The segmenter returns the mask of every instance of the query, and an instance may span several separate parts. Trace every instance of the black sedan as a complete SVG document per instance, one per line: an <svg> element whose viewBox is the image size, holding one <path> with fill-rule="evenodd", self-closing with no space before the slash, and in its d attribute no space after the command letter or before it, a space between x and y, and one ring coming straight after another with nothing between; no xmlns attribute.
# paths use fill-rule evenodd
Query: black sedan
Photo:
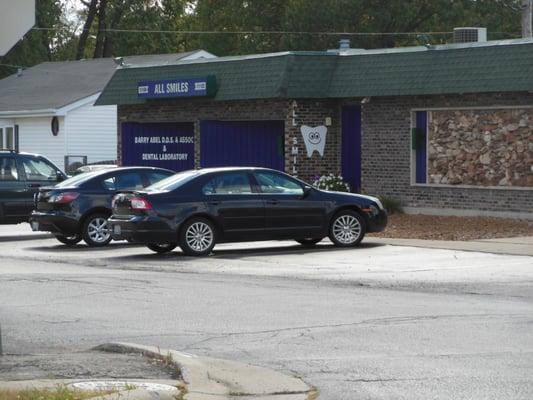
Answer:
<svg viewBox="0 0 533 400"><path fill-rule="evenodd" d="M294 239L304 245L314 245L327 236L339 247L355 246L360 243L366 232L382 231L387 223L387 214L379 200L373 197L355 194L323 191L312 187L304 182L278 171L261 168L214 168L179 173L140 191L117 194L113 200L113 216L108 220L113 238L129 240L146 244L152 250L158 252L172 251L178 244L185 254L199 256L209 254L217 242Z"/></svg>
<svg viewBox="0 0 533 400"><path fill-rule="evenodd" d="M35 197L35 208L30 217L30 223L33 231L51 231L59 241L68 245L74 245L83 239L89 246L105 246L112 240L107 223L107 219L111 214L111 204L113 196L119 191L143 189L161 180L173 175L173 171L158 168L142 167L125 167L84 173L70 178L52 187L41 188Z"/></svg>

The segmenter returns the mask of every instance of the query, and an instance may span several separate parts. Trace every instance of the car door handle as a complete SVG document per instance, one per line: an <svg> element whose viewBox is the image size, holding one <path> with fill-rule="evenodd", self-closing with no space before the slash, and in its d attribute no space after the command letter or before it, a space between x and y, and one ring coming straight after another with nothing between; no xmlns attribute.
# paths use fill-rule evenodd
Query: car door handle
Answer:
<svg viewBox="0 0 533 400"><path fill-rule="evenodd" d="M31 183L26 186L29 188L37 188L42 186L41 184L35 183Z"/></svg>
<svg viewBox="0 0 533 400"><path fill-rule="evenodd" d="M208 204L213 206L217 206L220 205L221 202L219 201L209 201Z"/></svg>
<svg viewBox="0 0 533 400"><path fill-rule="evenodd" d="M277 200L268 200L267 199L266 204L272 205L276 205L280 202Z"/></svg>

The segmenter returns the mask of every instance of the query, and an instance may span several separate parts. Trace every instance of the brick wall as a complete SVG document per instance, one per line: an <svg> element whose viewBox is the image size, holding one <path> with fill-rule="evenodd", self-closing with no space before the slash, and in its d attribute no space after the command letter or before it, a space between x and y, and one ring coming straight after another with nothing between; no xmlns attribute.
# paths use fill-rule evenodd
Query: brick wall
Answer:
<svg viewBox="0 0 533 400"><path fill-rule="evenodd" d="M286 158L285 165L287 172L311 183L315 176L327 173L339 173L340 169L341 140L340 129L340 111L339 102L335 100L307 100L297 100L290 102L287 116L285 122L286 133L285 138L285 154ZM327 126L326 143L323 156L321 156L315 150L309 159L306 148L300 128L304 125L315 127L325 125L327 116L331 118L331 125ZM297 154L293 154L293 148L297 148Z"/></svg>
<svg viewBox="0 0 533 400"><path fill-rule="evenodd" d="M285 120L285 162L286 172L297 175L302 179L309 180L316 175L328 172L338 172L340 168L340 139L338 123L338 102L325 100L260 100L219 102L202 99L190 100L164 100L142 105L122 105L118 107L118 159L121 159L121 126L123 122L195 122L195 166L200 166L200 134L199 121L203 119L236 121L241 120ZM301 124L312 126L325 125L325 117L331 117L332 125L327 127L326 146L323 158L316 152L308 159L300 129ZM297 154L292 154L293 147L297 147ZM296 138L296 145L292 144ZM296 155L296 163L293 162Z"/></svg>
<svg viewBox="0 0 533 400"><path fill-rule="evenodd" d="M398 97L374 98L362 107L362 189L369 193L391 196L400 199L409 207L443 208L500 212L533 213L533 190L454 187L411 186L411 150L410 146L411 110L415 108L420 109L442 107L484 107L533 105L533 94L521 93L442 96Z"/></svg>
<svg viewBox="0 0 533 400"><path fill-rule="evenodd" d="M200 167L200 120L225 120L229 121L250 120L286 120L288 101L270 100L265 100L218 102L202 99L180 99L173 100L156 101L141 105L118 105L118 159L120 163L122 150L121 143L121 126L123 122L193 122L195 130L195 166Z"/></svg>

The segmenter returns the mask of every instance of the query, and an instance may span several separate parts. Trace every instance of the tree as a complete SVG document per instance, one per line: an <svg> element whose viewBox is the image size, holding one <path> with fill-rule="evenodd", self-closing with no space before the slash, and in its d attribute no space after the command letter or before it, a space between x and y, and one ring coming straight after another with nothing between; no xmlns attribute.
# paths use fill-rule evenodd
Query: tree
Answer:
<svg viewBox="0 0 533 400"><path fill-rule="evenodd" d="M533 0L522 0L522 37L527 38L532 38L532 18Z"/></svg>
<svg viewBox="0 0 533 400"><path fill-rule="evenodd" d="M53 60L56 51L64 42L65 31L68 27L62 17L63 14L60 0L36 0L36 29L29 31L21 41L8 52L5 56L0 58L0 64L14 65L16 67L10 67L0 65L0 79L15 72L18 66L26 67L34 65L41 62Z"/></svg>

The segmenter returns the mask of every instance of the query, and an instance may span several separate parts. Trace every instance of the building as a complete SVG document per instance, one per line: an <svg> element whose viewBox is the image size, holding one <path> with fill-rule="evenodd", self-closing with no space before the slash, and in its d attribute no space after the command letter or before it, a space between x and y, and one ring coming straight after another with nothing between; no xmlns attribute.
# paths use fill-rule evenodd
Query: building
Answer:
<svg viewBox="0 0 533 400"><path fill-rule="evenodd" d="M533 65L533 40L516 40L375 50L345 49L325 52L289 52L191 61L167 66L119 68L95 104L104 106L118 105L118 157L122 163L164 166L177 170L226 165L255 165L277 168L311 182L316 175L340 172L355 190L397 198L405 204L407 210L438 214L473 215L491 215L533 218Z"/></svg>
<svg viewBox="0 0 533 400"><path fill-rule="evenodd" d="M67 164L92 163L107 160L115 161L117 150L116 143L117 127L116 106L92 107L95 101L115 71L117 64L112 58L60 62L46 62L18 72L0 81L0 148L5 148L37 153L44 155L61 168L67 169ZM211 54L200 50L186 53L127 57L121 60L123 64L150 65L157 63L163 65L175 63L181 60L215 57Z"/></svg>

